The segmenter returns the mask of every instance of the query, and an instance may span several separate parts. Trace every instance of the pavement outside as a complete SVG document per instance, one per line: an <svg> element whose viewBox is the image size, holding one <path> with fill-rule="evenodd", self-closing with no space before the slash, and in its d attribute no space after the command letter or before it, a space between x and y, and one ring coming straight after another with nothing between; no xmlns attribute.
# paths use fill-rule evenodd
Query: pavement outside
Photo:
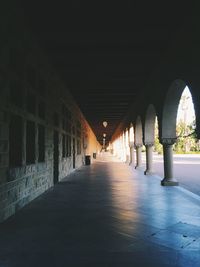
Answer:
<svg viewBox="0 0 200 267"><path fill-rule="evenodd" d="M53 188L32 202L11 218L0 225L0 267L23 267L66 266L109 267L128 266L163 267L167 266L178 267L200 267L200 200L191 196L177 187L160 187L160 180L153 176L146 176L141 172L136 170L105 153L104 155L100 155L93 165L81 167Z"/></svg>
<svg viewBox="0 0 200 267"><path fill-rule="evenodd" d="M200 154L174 154L173 156L174 174L174 178L178 181L180 186L199 196L200 196L200 175L199 177L200 169ZM153 159L153 169L155 173L161 177L160 179L164 178L163 159L163 155L158 155L154 154ZM143 155L143 165L145 171L145 155Z"/></svg>

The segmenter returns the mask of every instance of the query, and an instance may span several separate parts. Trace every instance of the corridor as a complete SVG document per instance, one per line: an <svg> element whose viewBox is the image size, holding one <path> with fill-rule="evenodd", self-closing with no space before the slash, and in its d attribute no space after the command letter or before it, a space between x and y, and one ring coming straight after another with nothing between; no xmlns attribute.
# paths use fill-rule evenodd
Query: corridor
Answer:
<svg viewBox="0 0 200 267"><path fill-rule="evenodd" d="M200 200L191 196L179 188L175 187L161 187L158 178L151 176L146 176L114 158L109 154L99 154L96 161L91 166L84 166L73 172L66 178L25 207L16 214L0 225L0 266L5 267L60 266L95 266L116 266L157 266L161 267L170 266L178 267L182 266L193 267L199 266L200 258Z"/></svg>

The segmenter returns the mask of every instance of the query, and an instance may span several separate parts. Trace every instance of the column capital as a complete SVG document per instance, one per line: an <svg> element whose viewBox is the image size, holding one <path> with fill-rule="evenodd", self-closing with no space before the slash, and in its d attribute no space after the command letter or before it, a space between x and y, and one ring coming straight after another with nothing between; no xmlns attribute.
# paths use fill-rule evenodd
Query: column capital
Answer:
<svg viewBox="0 0 200 267"><path fill-rule="evenodd" d="M138 148L142 147L144 145L142 144L135 144L135 147Z"/></svg>
<svg viewBox="0 0 200 267"><path fill-rule="evenodd" d="M177 139L178 138L162 138L161 140L161 144L164 145L172 145L176 143Z"/></svg>
<svg viewBox="0 0 200 267"><path fill-rule="evenodd" d="M145 144L143 144L147 147L151 147L154 146L154 142L145 142Z"/></svg>
<svg viewBox="0 0 200 267"><path fill-rule="evenodd" d="M129 142L129 147L131 148L135 146L134 143L135 142Z"/></svg>

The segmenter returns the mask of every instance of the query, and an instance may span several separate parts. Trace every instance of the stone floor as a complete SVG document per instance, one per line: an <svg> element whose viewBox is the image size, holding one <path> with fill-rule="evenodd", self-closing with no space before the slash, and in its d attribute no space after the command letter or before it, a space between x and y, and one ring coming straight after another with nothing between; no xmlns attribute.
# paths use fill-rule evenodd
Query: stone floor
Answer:
<svg viewBox="0 0 200 267"><path fill-rule="evenodd" d="M0 225L0 267L11 267L18 266L22 267L67 266L107 267L130 266L160 267L171 266L195 267L200 266L200 200L191 196L185 191L175 187L162 187L159 180L152 176L146 176L123 163L119 162L108 155L101 156L93 165L80 168L50 190L28 205L14 216Z"/></svg>

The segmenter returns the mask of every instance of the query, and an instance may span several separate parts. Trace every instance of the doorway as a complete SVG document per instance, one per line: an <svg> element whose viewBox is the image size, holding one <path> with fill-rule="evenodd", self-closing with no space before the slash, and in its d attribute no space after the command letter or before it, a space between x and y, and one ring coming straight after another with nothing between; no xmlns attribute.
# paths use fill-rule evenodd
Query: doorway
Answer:
<svg viewBox="0 0 200 267"><path fill-rule="evenodd" d="M57 131L54 131L54 184L58 183L59 177L59 135Z"/></svg>

